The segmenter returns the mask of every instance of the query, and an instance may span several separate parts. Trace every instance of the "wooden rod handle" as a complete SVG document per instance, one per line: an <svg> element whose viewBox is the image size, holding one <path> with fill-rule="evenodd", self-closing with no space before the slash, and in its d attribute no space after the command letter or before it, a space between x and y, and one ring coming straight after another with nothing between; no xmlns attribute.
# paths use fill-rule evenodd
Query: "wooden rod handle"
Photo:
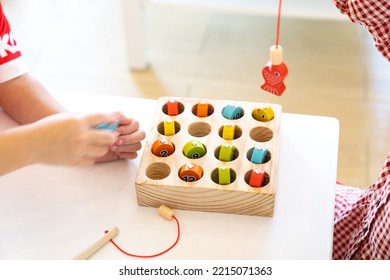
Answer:
<svg viewBox="0 0 390 280"><path fill-rule="evenodd" d="M119 233L119 231L118 227L113 227L112 229L94 243L83 251L73 258L75 260L87 260L101 248Z"/></svg>

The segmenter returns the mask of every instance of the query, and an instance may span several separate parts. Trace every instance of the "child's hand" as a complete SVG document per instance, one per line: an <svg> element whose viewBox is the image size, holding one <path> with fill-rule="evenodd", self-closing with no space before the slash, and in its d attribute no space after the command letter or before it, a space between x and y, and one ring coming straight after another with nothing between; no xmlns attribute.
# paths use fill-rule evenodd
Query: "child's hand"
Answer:
<svg viewBox="0 0 390 280"><path fill-rule="evenodd" d="M107 131L95 129L97 125L103 122L108 123L112 123L119 122L122 116L117 113L111 114L92 114L83 116L68 114L59 114L47 117L33 124L28 127L30 131L29 139L34 162L43 162L53 164L58 164L80 166L88 166L94 164L97 160L108 152L110 147L117 139L117 134Z"/></svg>
<svg viewBox="0 0 390 280"><path fill-rule="evenodd" d="M100 162L110 161L118 159L135 159L137 156L137 152L142 148L141 141L145 139L145 132L139 129L139 122L133 119L122 116L122 119L120 120L119 127L115 131L116 134L119 135L114 144L110 145L110 152L98 160Z"/></svg>

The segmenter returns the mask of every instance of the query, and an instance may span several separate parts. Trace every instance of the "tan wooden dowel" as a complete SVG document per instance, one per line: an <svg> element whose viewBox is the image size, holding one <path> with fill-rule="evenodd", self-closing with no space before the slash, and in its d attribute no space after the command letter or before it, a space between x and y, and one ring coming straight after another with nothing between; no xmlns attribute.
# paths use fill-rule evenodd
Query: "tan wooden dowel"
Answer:
<svg viewBox="0 0 390 280"><path fill-rule="evenodd" d="M103 236L90 246L73 258L75 260L87 260L101 248L119 233L119 231L118 227L113 227L110 231Z"/></svg>
<svg viewBox="0 0 390 280"><path fill-rule="evenodd" d="M164 205L161 205L159 208L159 215L168 220L172 220L173 214L174 216L174 211L170 208Z"/></svg>

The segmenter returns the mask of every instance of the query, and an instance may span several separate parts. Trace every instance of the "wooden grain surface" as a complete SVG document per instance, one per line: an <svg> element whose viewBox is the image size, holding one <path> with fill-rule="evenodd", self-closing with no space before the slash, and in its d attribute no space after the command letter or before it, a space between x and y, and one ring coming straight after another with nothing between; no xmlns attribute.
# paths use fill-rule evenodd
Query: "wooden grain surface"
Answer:
<svg viewBox="0 0 390 280"><path fill-rule="evenodd" d="M153 124L149 133L136 179L137 198L139 205L145 206L158 207L163 204L172 208L201 211L206 211L265 216L272 216L277 183L276 181L279 145L279 133L282 108L280 105L251 102L247 102L176 97L176 100L184 105L184 112L176 116L169 116L163 112L162 108L171 97L162 97L158 101ZM180 125L180 131L172 136L165 136L174 143L176 149L174 153L167 157L157 157L151 151L151 147L154 141L162 137L157 128L160 123L167 120L173 120ZM202 178L194 182L186 182L180 179L178 175L180 167L190 162L199 165L204 169ZM267 171L269 182L261 188L254 188L245 183L245 176L253 167ZM192 140L202 141L207 150L206 156L198 159L189 159L183 154L182 149L185 143ZM220 166L227 166L236 172L236 178L231 184L221 185L215 182L210 174ZM254 164L247 159L247 151L258 145L269 150L272 158L264 164ZM221 145L226 143L233 144L238 151L238 157L230 162L222 162L215 157L214 151ZM252 110L270 105L276 115L273 120L266 122L260 122L252 117ZM241 136L233 140L224 140L218 133L221 127L229 123L240 128L242 132ZM202 118L195 116L192 112L192 107L201 101L206 101L214 107L214 113L208 117ZM229 104L242 107L244 111L244 116L236 120L226 120L221 113L224 107ZM209 123L211 129L209 134L201 137L194 136L193 126L201 126Z"/></svg>

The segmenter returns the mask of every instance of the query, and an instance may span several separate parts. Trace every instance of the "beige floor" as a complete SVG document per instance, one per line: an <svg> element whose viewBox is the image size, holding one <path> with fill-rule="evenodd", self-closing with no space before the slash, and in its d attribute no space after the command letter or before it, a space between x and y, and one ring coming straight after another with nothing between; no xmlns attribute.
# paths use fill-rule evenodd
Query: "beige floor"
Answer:
<svg viewBox="0 0 390 280"><path fill-rule="evenodd" d="M146 14L148 53L151 63L150 69L143 72L128 72L124 35L121 0L85 0L81 1L71 0L4 0L3 4L18 39L31 72L50 89L72 90L107 94L154 98L165 95L197 97L280 103L286 112L330 116L340 120L340 143L338 167L338 180L344 183L365 188L378 176L382 164L390 149L390 65L376 52L371 39L362 28L347 21L335 21L283 18L280 43L285 49L284 59L289 68L289 76L285 81L288 89L281 98L261 91L258 86L262 83L261 70L268 59L268 50L275 40L275 18L249 15L228 14L171 9L150 8Z"/></svg>

